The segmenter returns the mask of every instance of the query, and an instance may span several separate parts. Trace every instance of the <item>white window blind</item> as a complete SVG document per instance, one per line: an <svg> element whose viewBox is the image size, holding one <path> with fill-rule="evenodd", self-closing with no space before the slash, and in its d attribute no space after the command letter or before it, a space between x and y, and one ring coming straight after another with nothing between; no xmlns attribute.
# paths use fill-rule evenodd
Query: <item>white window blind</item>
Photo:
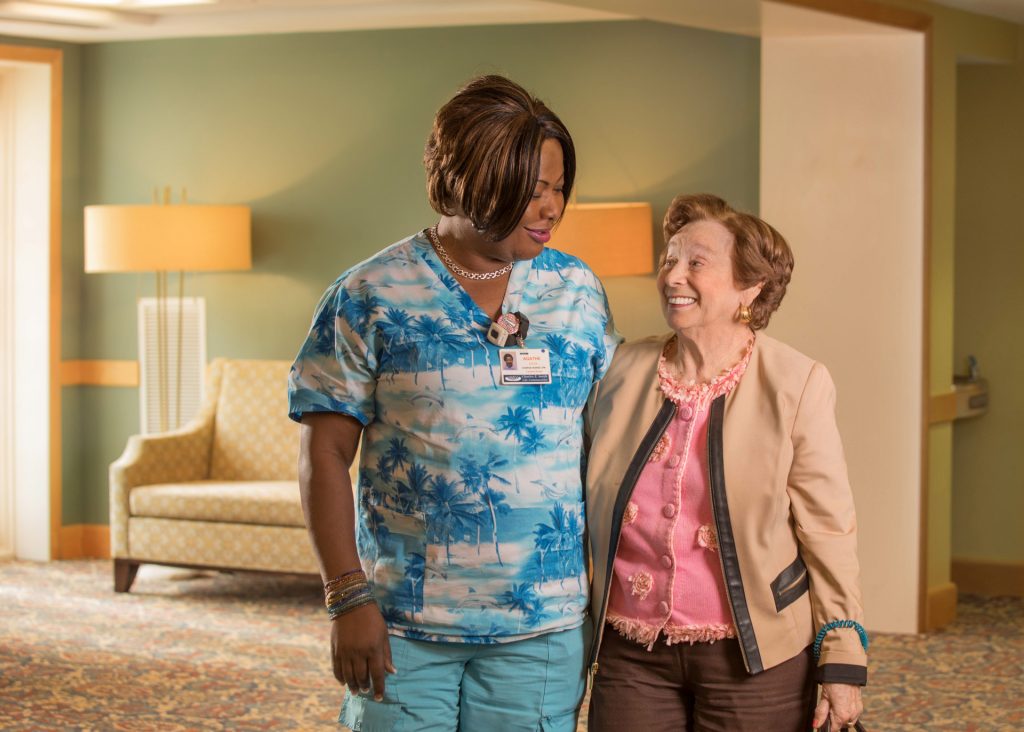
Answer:
<svg viewBox="0 0 1024 732"><path fill-rule="evenodd" d="M204 387L203 383L206 358L205 299L196 297L182 299L168 297L161 308L157 298L140 298L138 304L140 376L140 410L141 432L145 434L175 429L186 424L199 413Z"/></svg>

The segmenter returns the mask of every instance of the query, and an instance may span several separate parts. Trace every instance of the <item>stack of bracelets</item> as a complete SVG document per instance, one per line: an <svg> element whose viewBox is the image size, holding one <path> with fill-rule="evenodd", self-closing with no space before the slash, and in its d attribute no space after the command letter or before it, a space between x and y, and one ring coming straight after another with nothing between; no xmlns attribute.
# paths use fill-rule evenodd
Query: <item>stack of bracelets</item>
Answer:
<svg viewBox="0 0 1024 732"><path fill-rule="evenodd" d="M332 620L358 607L375 601L364 573L360 568L342 574L326 582L324 586L325 601L329 618Z"/></svg>

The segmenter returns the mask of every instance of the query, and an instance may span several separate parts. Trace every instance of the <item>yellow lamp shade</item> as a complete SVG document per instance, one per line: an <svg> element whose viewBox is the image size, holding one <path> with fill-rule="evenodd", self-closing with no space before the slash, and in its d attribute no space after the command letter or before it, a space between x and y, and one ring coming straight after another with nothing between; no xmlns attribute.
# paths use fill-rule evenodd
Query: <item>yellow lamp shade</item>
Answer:
<svg viewBox="0 0 1024 732"><path fill-rule="evenodd" d="M562 220L554 231L549 246L579 257L599 276L645 275L653 272L653 240L651 219L652 209L649 203L594 203L568 205Z"/></svg>
<svg viewBox="0 0 1024 732"><path fill-rule="evenodd" d="M235 205L219 206L211 205L170 204L166 205L98 205L85 207L85 272L186 271L242 270L251 269L251 215L248 206Z"/></svg>

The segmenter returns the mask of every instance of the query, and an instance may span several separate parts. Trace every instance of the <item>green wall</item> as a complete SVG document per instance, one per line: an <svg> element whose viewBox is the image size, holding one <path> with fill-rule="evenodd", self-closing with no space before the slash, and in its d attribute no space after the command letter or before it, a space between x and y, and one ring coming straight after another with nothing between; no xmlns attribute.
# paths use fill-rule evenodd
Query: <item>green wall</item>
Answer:
<svg viewBox="0 0 1024 732"><path fill-rule="evenodd" d="M758 184L759 42L755 39L644 22L617 22L308 34L101 44L82 47L81 204L149 202L154 186L186 187L193 203L248 203L253 209L253 271L192 276L189 289L207 300L208 356L291 359L302 340L317 297L338 273L388 244L431 223L436 218L425 201L421 154L434 112L466 78L479 73L506 73L549 102L571 129L578 149L578 201L650 200L658 220L675 193L699 190L716 191L740 207L756 210ZM75 406L66 422L64 523L107 523L107 469L138 425L135 390L90 387L66 390ZM136 359L135 297L153 292L150 280L131 275L81 274L81 235L68 238L65 278L79 281L80 299L66 301L65 316L77 336L66 343L64 359ZM608 283L613 309L625 310L642 297L654 303L653 283L642 277ZM656 306L623 319L629 336L662 329Z"/></svg>
<svg viewBox="0 0 1024 732"><path fill-rule="evenodd" d="M954 277L956 242L957 98L957 67L962 58L971 58L999 63L1015 59L1017 52L1016 28L1010 23L913 0L893 0L889 3L927 12L933 18L930 63L931 76L931 171L929 277L930 300L927 304L929 337L929 385L931 394L942 394L951 390L954 367ZM928 460L926 583L931 589L949 583L952 552L953 426L949 422L931 425L928 434Z"/></svg>
<svg viewBox="0 0 1024 732"><path fill-rule="evenodd" d="M990 411L981 417L959 421L954 424L952 519L953 532L952 555L960 558L1024 562L1024 533L1020 530L1024 509L1024 381L1020 376L1024 355L1021 320L1024 309L1024 223L1019 214L1024 198L1024 147L1020 133L1024 128L1024 61L1011 65L972 65L960 67L958 82L955 308L955 352L958 371L965 372L967 354L975 355L990 387Z"/></svg>

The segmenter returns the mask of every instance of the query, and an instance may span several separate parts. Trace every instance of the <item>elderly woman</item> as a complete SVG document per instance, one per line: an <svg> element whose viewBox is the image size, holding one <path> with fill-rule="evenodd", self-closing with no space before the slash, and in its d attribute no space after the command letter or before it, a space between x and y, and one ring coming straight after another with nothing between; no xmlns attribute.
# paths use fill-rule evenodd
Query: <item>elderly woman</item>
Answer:
<svg viewBox="0 0 1024 732"><path fill-rule="evenodd" d="M515 83L496 75L473 79L438 111L426 148L427 192L439 221L347 270L326 290L290 376L290 415L302 423L300 483L306 520L325 583L335 677L348 687L339 721L355 730L573 730L584 684L587 594L581 471L582 412L593 383L603 375L618 342L599 280L579 259L545 248L574 182L575 157L572 139L557 115ZM360 440L358 498L354 507L348 471Z"/></svg>
<svg viewBox="0 0 1024 732"><path fill-rule="evenodd" d="M588 418L590 442L586 507L593 563L592 604L596 637L591 656L593 679L589 730L804 730L828 720L833 730L856 721L861 712L860 686L866 683L866 638L862 626L854 507L834 412L834 387L825 366L760 332L783 298L793 267L792 253L781 235L757 217L735 211L717 196L677 196L664 218L665 249L657 279L658 294L671 333L623 345L594 396ZM815 709L816 681L824 687Z"/></svg>

